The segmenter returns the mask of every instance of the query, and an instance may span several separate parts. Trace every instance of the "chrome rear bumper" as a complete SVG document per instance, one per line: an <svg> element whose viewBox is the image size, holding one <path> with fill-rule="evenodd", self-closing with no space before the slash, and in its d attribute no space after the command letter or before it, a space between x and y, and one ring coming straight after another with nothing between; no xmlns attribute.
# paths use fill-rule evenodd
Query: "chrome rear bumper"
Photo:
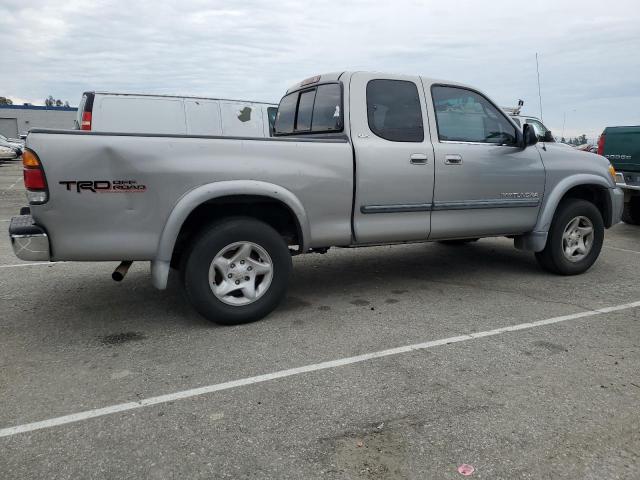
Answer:
<svg viewBox="0 0 640 480"><path fill-rule="evenodd" d="M50 261L50 249L48 236L44 229L35 224L31 215L21 215L12 217L9 228L9 233L14 254L21 260L30 261Z"/></svg>

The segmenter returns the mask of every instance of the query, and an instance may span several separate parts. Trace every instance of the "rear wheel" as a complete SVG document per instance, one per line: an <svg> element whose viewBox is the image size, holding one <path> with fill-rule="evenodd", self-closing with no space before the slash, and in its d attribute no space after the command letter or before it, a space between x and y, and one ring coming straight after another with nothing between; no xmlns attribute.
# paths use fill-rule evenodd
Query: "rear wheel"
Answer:
<svg viewBox="0 0 640 480"><path fill-rule="evenodd" d="M245 323L261 319L275 309L285 295L292 266L291 256L287 245L278 232L265 223L249 218L235 218L221 221L211 225L196 239L184 261L183 268L185 290L188 298L197 311L210 321L221 324L230 325Z"/></svg>
<svg viewBox="0 0 640 480"><path fill-rule="evenodd" d="M559 205L551 225L546 245L544 250L535 254L538 261L543 268L557 274L566 275L573 275L583 273L591 267L598 257L601 250L604 238L604 225L601 214L597 207L588 201L577 199L567 199Z"/></svg>
<svg viewBox="0 0 640 480"><path fill-rule="evenodd" d="M622 219L625 223L633 225L640 225L640 196L630 198L630 201L626 203L624 209Z"/></svg>

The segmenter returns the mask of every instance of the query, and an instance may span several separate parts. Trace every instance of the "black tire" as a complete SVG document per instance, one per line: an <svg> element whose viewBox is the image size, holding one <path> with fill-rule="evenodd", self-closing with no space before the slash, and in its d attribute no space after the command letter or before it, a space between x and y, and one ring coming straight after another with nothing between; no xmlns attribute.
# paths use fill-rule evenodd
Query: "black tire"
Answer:
<svg viewBox="0 0 640 480"><path fill-rule="evenodd" d="M476 242L480 239L478 238L467 238L469 239L465 239L443 240L437 242L444 245L456 246L463 245L470 243L475 242Z"/></svg>
<svg viewBox="0 0 640 480"><path fill-rule="evenodd" d="M630 201L625 204L622 219L625 223L633 225L640 225L640 196L630 198Z"/></svg>
<svg viewBox="0 0 640 480"><path fill-rule="evenodd" d="M286 295L292 264L291 254L285 241L271 226L251 218L237 217L217 222L205 229L193 242L183 261L182 267L185 290L187 297L196 310L207 319L215 323L225 325L235 325L260 320L274 310ZM265 250L271 258L273 276L267 290L258 299L247 305L230 305L220 300L213 292L209 282L209 269L213 260L220 251L236 242L252 242Z"/></svg>
<svg viewBox="0 0 640 480"><path fill-rule="evenodd" d="M604 239L604 224L601 213L595 205L588 201L577 199L568 199L561 202L555 213L544 250L535 254L537 260L542 267L550 272L562 275L575 275L583 273L594 264L600 253ZM583 259L573 262L566 258L563 251L563 234L570 221L579 216L583 216L589 219L593 226L594 237L590 252Z"/></svg>

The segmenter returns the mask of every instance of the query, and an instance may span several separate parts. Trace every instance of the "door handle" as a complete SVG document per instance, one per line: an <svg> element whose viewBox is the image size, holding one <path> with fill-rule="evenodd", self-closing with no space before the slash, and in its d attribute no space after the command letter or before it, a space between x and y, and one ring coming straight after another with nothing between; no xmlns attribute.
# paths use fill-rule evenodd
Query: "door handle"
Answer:
<svg viewBox="0 0 640 480"><path fill-rule="evenodd" d="M426 154L415 153L410 155L410 163L413 164L418 165L422 165L427 163L428 157Z"/></svg>
<svg viewBox="0 0 640 480"><path fill-rule="evenodd" d="M460 165L463 163L462 156L457 154L447 154L449 155L445 155L445 159L444 163L448 165Z"/></svg>

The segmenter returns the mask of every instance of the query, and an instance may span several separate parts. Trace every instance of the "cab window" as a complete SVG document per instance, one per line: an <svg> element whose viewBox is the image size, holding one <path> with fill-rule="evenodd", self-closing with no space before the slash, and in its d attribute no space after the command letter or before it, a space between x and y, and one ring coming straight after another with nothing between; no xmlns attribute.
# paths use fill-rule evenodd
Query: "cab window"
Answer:
<svg viewBox="0 0 640 480"><path fill-rule="evenodd" d="M516 127L501 113L502 112L484 97L477 93L470 90L458 87L440 86L433 86L432 94L436 116L439 141L450 141L512 145L516 144Z"/></svg>
<svg viewBox="0 0 640 480"><path fill-rule="evenodd" d="M374 134L386 140L397 142L422 142L424 138L424 131L420 100L417 88L413 82L397 80L381 80L369 80L366 89L367 112L369 127Z"/></svg>

